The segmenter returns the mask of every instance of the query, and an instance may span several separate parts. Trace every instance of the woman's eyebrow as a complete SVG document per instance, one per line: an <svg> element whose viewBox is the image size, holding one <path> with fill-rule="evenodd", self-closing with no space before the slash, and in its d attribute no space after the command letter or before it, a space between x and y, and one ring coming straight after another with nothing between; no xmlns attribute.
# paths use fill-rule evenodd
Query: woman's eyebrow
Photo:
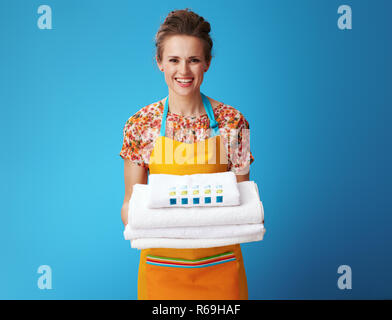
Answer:
<svg viewBox="0 0 392 320"><path fill-rule="evenodd" d="M179 58L181 57L175 56L168 56L168 58ZM198 56L189 56L191 57L187 57L190 58L201 58Z"/></svg>

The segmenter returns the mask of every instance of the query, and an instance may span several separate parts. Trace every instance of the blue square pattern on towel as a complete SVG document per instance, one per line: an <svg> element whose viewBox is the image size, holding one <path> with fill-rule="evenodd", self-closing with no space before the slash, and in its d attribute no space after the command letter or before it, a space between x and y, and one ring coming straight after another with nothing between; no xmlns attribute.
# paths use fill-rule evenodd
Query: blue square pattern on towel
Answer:
<svg viewBox="0 0 392 320"><path fill-rule="evenodd" d="M170 201L170 205L176 205L177 202L175 198L171 198Z"/></svg>
<svg viewBox="0 0 392 320"><path fill-rule="evenodd" d="M193 198L193 204L199 204L199 198Z"/></svg>
<svg viewBox="0 0 392 320"><path fill-rule="evenodd" d="M182 198L181 200L181 204L182 204L185 205L183 204L188 204L188 198Z"/></svg>
<svg viewBox="0 0 392 320"><path fill-rule="evenodd" d="M206 204L210 204L211 202L211 197L205 197L205 202Z"/></svg>
<svg viewBox="0 0 392 320"><path fill-rule="evenodd" d="M218 203L222 203L223 201L223 196L217 196L216 199L217 204Z"/></svg>

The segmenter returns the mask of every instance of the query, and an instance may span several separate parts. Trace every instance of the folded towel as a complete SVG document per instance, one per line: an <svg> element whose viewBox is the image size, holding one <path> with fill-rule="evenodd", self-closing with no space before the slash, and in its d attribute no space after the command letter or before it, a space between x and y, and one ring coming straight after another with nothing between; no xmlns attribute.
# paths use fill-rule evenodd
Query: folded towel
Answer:
<svg viewBox="0 0 392 320"><path fill-rule="evenodd" d="M158 248L180 248L178 249L187 248L201 248L216 247L236 244L257 241L262 241L265 231L263 228L262 232L250 235L245 236L231 237L226 238L204 239L181 239L159 238L146 238L131 240L131 247L139 249Z"/></svg>
<svg viewBox="0 0 392 320"><path fill-rule="evenodd" d="M134 229L128 224L125 229L124 234L124 238L127 240L131 240L141 238L170 238L193 239L205 239L214 238L235 237L256 234L262 232L264 228L263 224L228 225L220 226L185 227L162 228L146 229Z"/></svg>
<svg viewBox="0 0 392 320"><path fill-rule="evenodd" d="M235 206L240 204L240 197L235 174L231 172L212 173L206 174L180 175L156 174L150 174L148 183L150 192L148 197L147 206L151 208L206 206Z"/></svg>
<svg viewBox="0 0 392 320"><path fill-rule="evenodd" d="M259 197L256 184L252 181L246 181L238 183L238 189L240 193L241 202L239 206L205 207L173 208L165 208L151 209L147 207L148 195L148 185L136 184L133 187L133 192L129 204L128 221L133 229L180 227L212 226L221 225L252 224L262 223L264 219L263 207Z"/></svg>

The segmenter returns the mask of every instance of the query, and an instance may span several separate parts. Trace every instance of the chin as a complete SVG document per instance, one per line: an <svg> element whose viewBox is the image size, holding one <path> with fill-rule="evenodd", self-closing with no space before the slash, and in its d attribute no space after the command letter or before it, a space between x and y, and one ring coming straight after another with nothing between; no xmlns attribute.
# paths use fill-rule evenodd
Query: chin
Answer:
<svg viewBox="0 0 392 320"><path fill-rule="evenodd" d="M183 88L183 90L176 88L175 89L171 88L171 90L175 92L177 95L182 96L186 96L195 94L200 92L200 88L194 88L190 89L186 88Z"/></svg>

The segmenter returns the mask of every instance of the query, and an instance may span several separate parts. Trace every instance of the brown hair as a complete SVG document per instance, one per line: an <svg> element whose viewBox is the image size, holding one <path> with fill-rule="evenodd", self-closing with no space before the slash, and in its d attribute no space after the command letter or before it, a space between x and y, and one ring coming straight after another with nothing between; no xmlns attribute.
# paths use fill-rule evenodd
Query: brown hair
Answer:
<svg viewBox="0 0 392 320"><path fill-rule="evenodd" d="M206 62L209 63L212 57L211 50L212 52L213 43L209 33L211 30L210 24L202 17L187 8L183 10L175 10L169 13L160 27L155 37L155 45L157 50L156 54L158 62L162 62L162 57L164 42L169 36L178 35L185 35L197 37L203 41L205 58Z"/></svg>

